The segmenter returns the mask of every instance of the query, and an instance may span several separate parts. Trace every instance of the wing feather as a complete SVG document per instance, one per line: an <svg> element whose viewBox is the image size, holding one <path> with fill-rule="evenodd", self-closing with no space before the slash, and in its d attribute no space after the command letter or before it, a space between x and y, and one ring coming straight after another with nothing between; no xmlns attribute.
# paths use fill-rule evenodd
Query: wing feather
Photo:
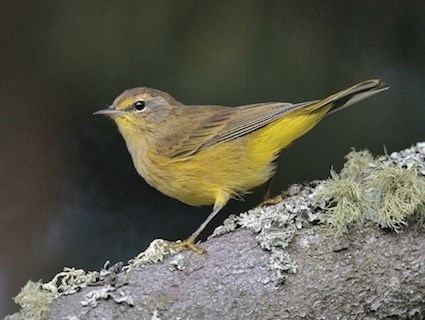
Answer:
<svg viewBox="0 0 425 320"><path fill-rule="evenodd" d="M289 113L315 102L315 101L296 104L288 103L267 103L248 105L237 107L205 106L187 106L185 112L184 120L187 124L177 132L162 137L163 144L168 144L168 148L160 148L163 150L168 150L164 153L169 157L176 158L184 158L193 155L201 150L215 145L221 143L233 140L259 129Z"/></svg>

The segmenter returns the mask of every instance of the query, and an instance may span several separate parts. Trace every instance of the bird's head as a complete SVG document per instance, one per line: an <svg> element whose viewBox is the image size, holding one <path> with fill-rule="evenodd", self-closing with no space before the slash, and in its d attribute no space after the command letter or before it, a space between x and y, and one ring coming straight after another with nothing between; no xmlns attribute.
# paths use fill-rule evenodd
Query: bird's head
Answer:
<svg viewBox="0 0 425 320"><path fill-rule="evenodd" d="M102 114L111 117L117 124L121 132L124 134L136 131L139 132L150 131L162 123L168 118L179 103L167 93L159 90L142 87L129 89L120 94L108 108L95 112L94 115Z"/></svg>

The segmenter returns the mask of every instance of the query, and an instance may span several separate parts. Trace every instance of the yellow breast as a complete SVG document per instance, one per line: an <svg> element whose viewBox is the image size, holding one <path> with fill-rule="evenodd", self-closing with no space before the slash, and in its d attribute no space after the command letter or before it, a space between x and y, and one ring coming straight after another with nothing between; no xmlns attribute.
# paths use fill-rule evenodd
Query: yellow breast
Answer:
<svg viewBox="0 0 425 320"><path fill-rule="evenodd" d="M151 185L163 193L190 205L225 204L230 198L239 196L264 183L272 176L275 168L273 161L281 150L311 129L322 117L326 110L322 113L316 113L309 115L302 114L280 119L260 129L249 134L231 141L218 144L200 151L189 157L182 159L173 159L162 156L149 145L152 141L140 141L138 135L125 136L128 148L132 156L134 164L139 174Z"/></svg>

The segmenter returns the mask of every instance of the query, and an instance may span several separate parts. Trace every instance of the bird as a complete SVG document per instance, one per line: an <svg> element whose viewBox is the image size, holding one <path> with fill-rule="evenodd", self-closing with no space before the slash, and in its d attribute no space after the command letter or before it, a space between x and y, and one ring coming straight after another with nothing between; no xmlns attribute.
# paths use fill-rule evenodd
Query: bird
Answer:
<svg viewBox="0 0 425 320"><path fill-rule="evenodd" d="M186 105L178 101L166 92L146 87L138 87L126 90L117 97L110 106L94 113L107 116L113 119L124 140L138 174L149 184L164 194L192 206L212 205L212 211L201 225L185 241L178 241L173 244L180 249L189 249L201 254L206 251L196 241L199 235L213 218L231 199L243 197L254 188L267 182L273 177L277 167L276 160L280 152L309 131L324 117L389 88L386 83L378 79L372 79L357 84L323 99L300 103L268 102L237 106L201 105Z"/></svg>

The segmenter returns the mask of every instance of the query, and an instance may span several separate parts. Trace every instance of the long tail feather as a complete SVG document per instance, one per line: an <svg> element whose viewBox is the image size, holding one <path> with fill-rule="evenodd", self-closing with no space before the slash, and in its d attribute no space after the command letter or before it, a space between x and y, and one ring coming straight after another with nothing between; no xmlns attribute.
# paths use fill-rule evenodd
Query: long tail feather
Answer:
<svg viewBox="0 0 425 320"><path fill-rule="evenodd" d="M389 87L386 83L378 79L374 79L372 80L368 80L355 85L347 89L343 90L312 105L313 108L309 111L313 112L327 106L330 107L327 113L327 115L334 113L347 107L355 103L365 99L380 92L387 90Z"/></svg>

